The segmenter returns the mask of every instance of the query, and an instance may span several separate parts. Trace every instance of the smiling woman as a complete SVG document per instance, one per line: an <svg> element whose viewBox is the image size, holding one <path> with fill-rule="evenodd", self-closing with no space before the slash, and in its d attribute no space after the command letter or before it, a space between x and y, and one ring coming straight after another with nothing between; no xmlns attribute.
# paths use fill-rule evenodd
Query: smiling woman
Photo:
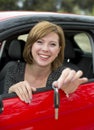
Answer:
<svg viewBox="0 0 94 130"><path fill-rule="evenodd" d="M64 57L64 52L65 42L64 33L61 27L57 25L47 21L42 21L34 26L29 33L28 37L27 38L27 42L26 42L23 54L24 58L26 63L16 63L14 68L14 65L10 67L7 74L6 73L5 84L5 92L9 92L10 93L14 92L18 95L21 100L27 102L25 103L30 103L32 98L32 92L37 90L35 89L37 88L41 88L46 86L47 87L51 87L53 83L53 85L58 88L65 92L67 94L73 93L78 87L80 84L88 81L88 79L83 77L81 78L79 77L81 77L83 73L80 70L76 72L75 70L72 70L68 68L64 68L64 66L62 66L62 64Z"/></svg>

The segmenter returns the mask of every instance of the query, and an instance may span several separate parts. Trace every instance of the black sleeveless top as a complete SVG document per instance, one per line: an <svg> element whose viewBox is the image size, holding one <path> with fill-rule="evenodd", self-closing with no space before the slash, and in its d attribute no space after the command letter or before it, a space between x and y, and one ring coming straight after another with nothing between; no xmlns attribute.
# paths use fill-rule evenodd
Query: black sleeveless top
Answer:
<svg viewBox="0 0 94 130"><path fill-rule="evenodd" d="M7 71L5 78L4 85L4 93L8 93L9 87L12 86L12 85L17 83L21 81L24 81L24 76L26 63L22 62L15 62L15 65L13 65L10 67L9 68ZM56 70L51 73L48 78L46 83L46 87L52 87L52 85L53 81L57 80L61 74L61 73L64 68L62 65L61 67L60 67Z"/></svg>

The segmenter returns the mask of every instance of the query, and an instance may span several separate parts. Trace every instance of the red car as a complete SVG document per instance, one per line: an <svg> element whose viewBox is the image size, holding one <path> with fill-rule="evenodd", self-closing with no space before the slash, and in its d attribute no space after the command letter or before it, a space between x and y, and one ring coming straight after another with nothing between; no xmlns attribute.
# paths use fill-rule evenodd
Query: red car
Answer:
<svg viewBox="0 0 94 130"><path fill-rule="evenodd" d="M13 130L11 129L20 130L49 130L47 129L56 130L63 130L61 129L68 130L94 130L94 48L94 16L89 16L69 14L65 14L45 12L19 12L0 12L0 41L1 45L0 50L0 130ZM43 20L47 20L55 23L61 26L64 30L66 41L64 65L74 69L79 69L83 70L84 76L88 77L89 81L90 82L80 85L75 93L71 94L67 97L61 90L58 91L52 87L52 89L45 88L39 89L34 93L32 101L29 105L19 100L16 94L3 94L4 79L8 68L10 66L17 62L23 61L22 53L23 49L18 47L20 45L21 47L21 40L25 43L29 30L38 22ZM9 48L13 40L15 42L14 49ZM58 104L55 102L58 97ZM56 119L55 117L58 113L58 118ZM18 56L15 54L19 54Z"/></svg>

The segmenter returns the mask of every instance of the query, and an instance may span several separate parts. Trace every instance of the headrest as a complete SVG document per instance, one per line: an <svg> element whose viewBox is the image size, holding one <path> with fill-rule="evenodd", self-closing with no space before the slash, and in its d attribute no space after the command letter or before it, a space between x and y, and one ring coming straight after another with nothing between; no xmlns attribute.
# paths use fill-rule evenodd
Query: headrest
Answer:
<svg viewBox="0 0 94 130"><path fill-rule="evenodd" d="M10 57L14 60L21 60L23 57L23 53L22 55L24 47L25 43L26 42L22 40L18 40L16 39L12 41L11 42L9 48L9 49L8 53Z"/></svg>
<svg viewBox="0 0 94 130"><path fill-rule="evenodd" d="M66 59L71 59L75 58L75 52L73 46L68 39L67 41L66 39L65 49L64 54Z"/></svg>

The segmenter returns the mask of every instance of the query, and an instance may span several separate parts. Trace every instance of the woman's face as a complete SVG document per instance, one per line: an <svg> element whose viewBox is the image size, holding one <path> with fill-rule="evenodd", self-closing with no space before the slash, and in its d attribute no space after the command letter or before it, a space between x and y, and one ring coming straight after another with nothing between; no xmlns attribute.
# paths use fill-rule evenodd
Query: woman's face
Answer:
<svg viewBox="0 0 94 130"><path fill-rule="evenodd" d="M46 66L50 66L51 64L58 55L58 54L60 50L59 41L59 37L56 33L52 32L53 33L50 33L42 38L37 40L33 45L31 51L33 58L33 63L39 65L37 66L42 66L42 67Z"/></svg>

